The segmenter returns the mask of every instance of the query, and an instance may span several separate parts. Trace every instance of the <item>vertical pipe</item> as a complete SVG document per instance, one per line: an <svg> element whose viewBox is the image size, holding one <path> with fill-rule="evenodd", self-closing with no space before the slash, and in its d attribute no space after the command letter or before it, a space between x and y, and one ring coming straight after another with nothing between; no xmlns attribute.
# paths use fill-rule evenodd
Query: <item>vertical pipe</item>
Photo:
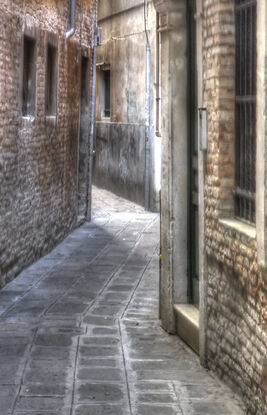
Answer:
<svg viewBox="0 0 267 415"><path fill-rule="evenodd" d="M76 14L76 0L70 0L70 28L66 33L66 39L68 39L73 36L76 30L75 18Z"/></svg>
<svg viewBox="0 0 267 415"><path fill-rule="evenodd" d="M160 93L160 45L161 41L160 26L160 16L158 12L157 11L156 30L156 134L159 138L161 134L160 131L160 102L161 98Z"/></svg>
<svg viewBox="0 0 267 415"><path fill-rule="evenodd" d="M146 41L147 39L146 46L146 84L145 89L146 87L145 98L145 206L146 210L149 210L150 204L150 132L151 128L150 105L150 84L151 62L151 49L149 40L147 27L148 19L148 7L147 0L144 0L144 17L145 23Z"/></svg>
<svg viewBox="0 0 267 415"><path fill-rule="evenodd" d="M93 49L93 73L92 84L91 107L91 120L89 136L89 168L88 189L87 212L87 220L90 221L91 219L91 213L92 191L92 187L93 165L94 150L95 132L95 126L96 104L96 71L97 49L97 42L98 36L97 21L97 17L96 15L95 20L94 44Z"/></svg>

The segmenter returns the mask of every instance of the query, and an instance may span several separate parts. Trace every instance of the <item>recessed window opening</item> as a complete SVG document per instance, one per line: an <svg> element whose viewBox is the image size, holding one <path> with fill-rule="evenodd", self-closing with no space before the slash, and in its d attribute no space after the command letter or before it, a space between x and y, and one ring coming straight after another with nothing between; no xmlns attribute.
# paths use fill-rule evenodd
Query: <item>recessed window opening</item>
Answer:
<svg viewBox="0 0 267 415"><path fill-rule="evenodd" d="M52 45L48 43L47 50L47 61L46 84L46 115L51 116L55 116L57 108L57 48Z"/></svg>
<svg viewBox="0 0 267 415"><path fill-rule="evenodd" d="M89 105L89 59L86 57L82 56L81 67L81 109L83 113L88 107Z"/></svg>
<svg viewBox="0 0 267 415"><path fill-rule="evenodd" d="M256 8L257 0L236 0L235 14L236 30L236 93L235 116L235 192L234 196L235 202L235 216L250 223L255 223L255 204L256 182L256 25L257 21Z"/></svg>
<svg viewBox="0 0 267 415"><path fill-rule="evenodd" d="M110 71L111 70L107 69L106 70L102 70L101 75L101 84L102 82L101 88L102 92L101 93L101 113L102 117L110 117Z"/></svg>
<svg viewBox="0 0 267 415"><path fill-rule="evenodd" d="M35 111L35 95L36 73L36 44L35 40L25 35L24 37L23 58L23 80L22 103L22 115L25 116L34 115Z"/></svg>

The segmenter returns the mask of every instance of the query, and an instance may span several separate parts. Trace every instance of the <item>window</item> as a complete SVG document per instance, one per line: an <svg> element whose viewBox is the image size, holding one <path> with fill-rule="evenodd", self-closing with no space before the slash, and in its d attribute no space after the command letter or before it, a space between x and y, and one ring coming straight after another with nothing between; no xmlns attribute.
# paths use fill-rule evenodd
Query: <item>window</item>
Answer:
<svg viewBox="0 0 267 415"><path fill-rule="evenodd" d="M35 94L36 72L36 54L35 50L36 48L36 44L35 40L25 35L24 37L23 52L23 85L22 90L23 88L22 95L22 115L25 116L34 115L35 111Z"/></svg>
<svg viewBox="0 0 267 415"><path fill-rule="evenodd" d="M236 168L235 177L235 214L238 218L255 224L255 203L256 181L256 19L256 0L236 0L235 14L236 28L236 78L235 131L235 163Z"/></svg>
<svg viewBox="0 0 267 415"><path fill-rule="evenodd" d="M47 50L47 54L46 75L46 114L49 116L55 116L57 108L57 49L48 42Z"/></svg>
<svg viewBox="0 0 267 415"><path fill-rule="evenodd" d="M107 70L103 71L103 92L104 96L103 109L104 114L102 114L106 117L110 117L110 70Z"/></svg>
<svg viewBox="0 0 267 415"><path fill-rule="evenodd" d="M105 64L106 65L102 65L99 69L99 77L98 75L99 83L98 89L99 99L100 119L106 117L104 118L109 118L110 116L110 77L111 75L110 70L110 66Z"/></svg>

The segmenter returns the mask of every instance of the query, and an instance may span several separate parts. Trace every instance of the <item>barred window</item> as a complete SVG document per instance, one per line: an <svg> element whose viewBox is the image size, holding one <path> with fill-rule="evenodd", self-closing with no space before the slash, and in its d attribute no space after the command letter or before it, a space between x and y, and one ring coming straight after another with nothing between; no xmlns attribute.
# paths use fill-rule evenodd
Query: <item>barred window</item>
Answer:
<svg viewBox="0 0 267 415"><path fill-rule="evenodd" d="M235 116L235 199L235 216L250 223L255 223L255 203L256 181L256 24L257 20L256 11L256 6L257 0L236 0L235 7L236 41L236 93Z"/></svg>

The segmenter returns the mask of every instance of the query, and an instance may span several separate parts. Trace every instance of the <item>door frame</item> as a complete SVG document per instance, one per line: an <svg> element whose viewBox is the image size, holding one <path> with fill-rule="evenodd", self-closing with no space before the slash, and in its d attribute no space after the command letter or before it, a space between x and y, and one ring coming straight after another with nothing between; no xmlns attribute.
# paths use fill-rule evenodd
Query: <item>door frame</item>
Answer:
<svg viewBox="0 0 267 415"><path fill-rule="evenodd" d="M177 333L175 304L188 305L187 286L188 230L187 226L188 204L188 156L187 105L184 105L187 101L187 33L186 16L187 0L153 0L161 19L161 35L162 113L162 179L161 202L161 268L160 291L160 316L163 328L170 333ZM199 326L199 350L201 363L205 365L206 313L205 251L204 240L204 173L205 153L199 152L198 168L199 176L199 272L200 287ZM198 106L202 108L202 0L196 0L197 4L196 18L197 26L197 53L198 91Z"/></svg>

